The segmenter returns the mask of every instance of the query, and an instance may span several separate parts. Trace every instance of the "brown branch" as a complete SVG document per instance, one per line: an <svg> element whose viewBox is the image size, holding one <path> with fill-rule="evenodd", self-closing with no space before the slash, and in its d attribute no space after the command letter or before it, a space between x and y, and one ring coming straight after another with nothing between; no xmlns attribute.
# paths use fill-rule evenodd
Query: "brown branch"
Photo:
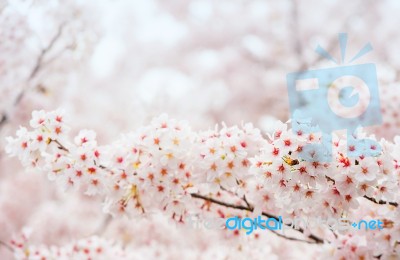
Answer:
<svg viewBox="0 0 400 260"><path fill-rule="evenodd" d="M53 142L57 144L59 149L63 150L67 152L69 152L69 150L57 140L53 139L50 139L50 142Z"/></svg>
<svg viewBox="0 0 400 260"><path fill-rule="evenodd" d="M215 204L230 208L252 212L254 211L254 207L252 206L248 207L250 206L237 205L217 200L213 198L198 194L194 193L190 195L194 198L201 199L202 199L206 201L211 202ZM314 241L314 242L309 241L310 243L319 244L323 244L324 240L315 235L311 234L307 237ZM269 218L274 219L279 222L279 218L271 214L262 211L262 215ZM306 232L301 228L296 228L298 229L293 229L299 232L304 234ZM291 225L286 225L289 226Z"/></svg>
<svg viewBox="0 0 400 260"><path fill-rule="evenodd" d="M295 241L300 242L311 244L317 244L314 242L305 240L292 237L289 237L279 233L279 232L276 231L271 229L267 229L276 235L287 240Z"/></svg>
<svg viewBox="0 0 400 260"><path fill-rule="evenodd" d="M43 49L42 50L38 58L34 67L29 76L28 80L30 80L36 76L36 75L39 71L43 63L44 56L51 50L56 42L60 37L64 28L65 24L63 22L59 27L56 33L45 48Z"/></svg>
<svg viewBox="0 0 400 260"><path fill-rule="evenodd" d="M5 124L8 120L8 118L6 114L4 113L5 114L1 115L0 124L0 129L4 123Z"/></svg>
<svg viewBox="0 0 400 260"><path fill-rule="evenodd" d="M65 51L69 50L73 50L75 48L76 44L77 43L74 43L70 44L66 46L57 53L52 56L54 57L48 58L46 62L42 62L44 63L42 64L47 66L59 58Z"/></svg>
<svg viewBox="0 0 400 260"><path fill-rule="evenodd" d="M248 207L248 208L252 208L252 207L248 201L245 195L243 195L243 199L242 199Z"/></svg>
<svg viewBox="0 0 400 260"><path fill-rule="evenodd" d="M329 176L325 176L326 180L329 181L331 181L334 185L336 183L334 179L330 178Z"/></svg>
<svg viewBox="0 0 400 260"><path fill-rule="evenodd" d="M46 54L51 51L54 45L61 35L64 27L65 25L63 22L59 27L56 33L45 48L43 48L38 58L37 57L36 63L31 72L28 78L28 81L32 80L37 74L40 70L43 64L43 61ZM24 96L28 88L24 88L19 94L14 102L14 106L18 104L22 99Z"/></svg>
<svg viewBox="0 0 400 260"><path fill-rule="evenodd" d="M62 23L59 27L56 33L45 48L43 49L42 50L39 56L36 61L35 65L31 71L29 75L27 81L29 82L35 77L42 67L44 58L47 53L51 51L54 46L54 45L60 37L62 33L65 23ZM15 100L13 101L13 105L14 107L18 105L21 101L25 95L27 90L28 90L28 87L24 87L17 96ZM8 112L3 112L3 113L0 117L0 130L8 121L10 117L7 113Z"/></svg>
<svg viewBox="0 0 400 260"><path fill-rule="evenodd" d="M364 198L376 204L383 205L390 205L396 207L398 207L398 203L396 202L389 202L381 200L376 200L375 198L369 197L365 195Z"/></svg>
<svg viewBox="0 0 400 260"><path fill-rule="evenodd" d="M6 249L13 253L14 251L14 250L11 246L4 242L0 240L0 245L4 246Z"/></svg>
<svg viewBox="0 0 400 260"><path fill-rule="evenodd" d="M232 195L237 196L238 196L238 194L234 192L230 191L226 189L221 185L220 184L220 189ZM247 200L246 196L244 194L242 198L242 199L248 207L248 208L252 208L252 207ZM236 182L239 186L240 184L240 183L237 179Z"/></svg>

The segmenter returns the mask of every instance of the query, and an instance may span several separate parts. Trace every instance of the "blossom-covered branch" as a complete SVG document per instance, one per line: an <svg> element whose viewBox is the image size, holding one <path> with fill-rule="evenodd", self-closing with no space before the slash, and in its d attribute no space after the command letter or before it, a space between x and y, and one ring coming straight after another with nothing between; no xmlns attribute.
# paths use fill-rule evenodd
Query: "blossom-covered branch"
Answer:
<svg viewBox="0 0 400 260"><path fill-rule="evenodd" d="M7 246L14 252L15 259L22 259L26 260L31 259L132 259L134 252L124 250L122 246L118 244L108 240L95 236L77 240L62 246L47 246L43 245L39 246L30 244L29 239L31 230L25 228L19 235L10 241L11 246Z"/></svg>
<svg viewBox="0 0 400 260"><path fill-rule="evenodd" d="M274 131L266 138L250 124L228 127L223 124L221 128L200 132L193 132L187 123L170 119L165 115L156 118L148 125L125 135L110 145L98 146L95 131L81 130L72 143L68 135L69 127L68 120L61 111L50 112L34 111L30 125L32 130L22 127L17 132L17 136L8 138L7 153L19 158L24 166L46 172L50 180L55 180L63 189L74 188L83 190L86 194L104 197L104 210L114 216L119 214L140 215L162 210L176 220L184 222L186 214L208 212L221 216L237 215L237 210L243 210L269 217L310 217L335 218L347 217L351 221L357 221L359 217L368 218L382 217L385 226L382 230L367 230L354 234L331 233L329 228L313 230L311 226L297 229L317 243L329 242L326 246L333 247L334 254L351 254L364 257L397 253L400 230L398 226L399 212L393 205L398 202L399 139L394 144L381 139L382 153L375 157L359 156L355 158L348 157L347 145L341 136L334 136L333 143L334 149L333 160L329 163L303 161L299 155L305 145L320 141L320 135L292 131L285 123L277 122ZM366 213L363 204L366 196L374 201L393 201L388 205L376 205L387 208L391 213L380 216L382 209ZM234 202L242 202L245 197L246 206ZM364 134L360 133L354 138L363 138ZM352 152L362 147L352 147Z"/></svg>

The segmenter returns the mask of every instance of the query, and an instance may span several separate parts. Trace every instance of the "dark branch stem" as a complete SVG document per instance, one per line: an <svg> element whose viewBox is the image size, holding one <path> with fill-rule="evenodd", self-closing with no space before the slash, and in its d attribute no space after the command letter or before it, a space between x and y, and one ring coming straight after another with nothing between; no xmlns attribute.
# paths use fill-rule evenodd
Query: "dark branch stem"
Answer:
<svg viewBox="0 0 400 260"><path fill-rule="evenodd" d="M252 208L252 207L248 201L245 195L243 195L243 200L248 207L248 208Z"/></svg>
<svg viewBox="0 0 400 260"><path fill-rule="evenodd" d="M5 114L1 115L0 122L0 129L3 125L4 124L8 121L8 118L6 114L4 113Z"/></svg>
<svg viewBox="0 0 400 260"><path fill-rule="evenodd" d="M43 49L42 50L38 58L37 57L36 63L31 72L28 78L28 81L32 80L35 77L42 67L44 58L47 53L51 51L54 45L60 37L64 28L65 24L64 23L59 26L59 27L56 33L45 48ZM19 94L14 102L14 106L18 104L22 99L24 96L28 88L24 88Z"/></svg>
<svg viewBox="0 0 400 260"><path fill-rule="evenodd" d="M286 235L281 234L278 232L274 230L268 229L270 231L276 235L282 238L293 241L301 242L311 244L316 244L316 242L310 241L305 240L292 237L284 236Z"/></svg>
<svg viewBox="0 0 400 260"><path fill-rule="evenodd" d="M383 205L391 205L397 207L398 207L398 203L396 202L389 202L381 200L376 200L375 198L369 197L365 195L364 198L376 204Z"/></svg>
<svg viewBox="0 0 400 260"><path fill-rule="evenodd" d="M69 152L69 150L57 140L53 139L51 139L50 142L53 142L57 144L59 149L63 150L67 152Z"/></svg>
<svg viewBox="0 0 400 260"><path fill-rule="evenodd" d="M65 25L64 23L60 25L56 33L45 48L43 49L42 50L39 56L33 69L30 74L29 78L28 79L30 80L36 76L36 75L39 71L43 63L44 56L52 49L54 45L61 35Z"/></svg>
<svg viewBox="0 0 400 260"><path fill-rule="evenodd" d="M194 198L200 199L219 205L230 208L252 212L253 212L254 208L250 204L250 208L249 206L237 205L217 200L213 198L198 194L194 193L190 195ZM309 241L310 243L319 244L323 244L324 240L323 239L316 236L316 235L311 234L307 237L314 241L313 242ZM273 215L268 213L262 212L262 215L269 218L279 221L279 218ZM306 232L301 228L293 229L299 232L304 234Z"/></svg>
<svg viewBox="0 0 400 260"><path fill-rule="evenodd" d="M13 253L14 251L14 250L11 246L4 242L0 240L0 245L4 246L6 249Z"/></svg>

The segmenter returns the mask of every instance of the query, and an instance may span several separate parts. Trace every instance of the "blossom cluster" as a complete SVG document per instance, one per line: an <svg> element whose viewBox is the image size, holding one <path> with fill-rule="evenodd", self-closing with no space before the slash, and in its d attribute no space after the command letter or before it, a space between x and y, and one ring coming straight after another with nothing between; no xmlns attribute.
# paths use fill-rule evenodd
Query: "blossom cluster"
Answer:
<svg viewBox="0 0 400 260"><path fill-rule="evenodd" d="M260 259L267 254L273 259L279 259L275 251L279 250L272 241L268 243L258 238L252 237L240 237L227 238L218 233L202 232L197 233L198 236L189 236L183 241L179 239L185 232L193 232L193 230L186 229L182 225L178 229L173 226L163 226L161 220L145 224L144 222L138 230L142 236L136 236L130 241L124 239L123 243L95 236L91 236L84 238L70 240L69 242L58 245L52 242L47 245L35 243L35 231L24 228L21 233L13 237L9 244L13 251L14 259L20 260L55 259L74 259L83 260L96 259L103 260L114 259L118 260L163 259L175 259L179 258L190 259L242 259L246 257L251 257L251 259ZM165 229L154 230L154 222L158 225L162 225ZM157 235L160 240L153 240L152 235ZM221 243L207 243L218 239ZM294 249L292 253L287 253L288 256L293 256ZM307 255L307 251L302 253Z"/></svg>
<svg viewBox="0 0 400 260"><path fill-rule="evenodd" d="M249 211L270 213L287 217L311 217L316 214L323 218L349 216L369 204L387 204L365 215L374 217L381 208L391 209L392 214L385 214L385 230L354 234L360 241L367 236L379 237L386 246L386 250L379 250L381 243L375 243L368 248L375 254L381 255L397 253L399 227L395 224L400 218L397 208L399 197L397 191L399 184L399 150L400 140L396 138L394 144L383 139L379 141L382 151L373 158L361 153L358 157L350 157L358 147L347 146L347 136L334 135L332 162L305 161L301 158L300 153L306 145L321 142L321 135L290 130L287 123L276 122L274 132L266 136L250 124L228 127L224 124L219 128L203 132L194 132L186 122L170 119L165 115L156 118L147 126L125 135L110 145L98 146L95 131L83 130L71 141L68 135L69 128L65 114L59 110L54 112L34 111L30 122L31 130L21 127L15 137L8 137L7 153L18 157L24 165L48 173L49 179L57 181L63 188L75 188L84 190L86 194L104 196L104 210L114 215L119 214L139 215L161 210L176 220L183 221L186 214L207 209L192 195L201 194L215 198L229 198L239 205L247 205ZM337 246L335 250L359 256L365 253L351 247ZM324 239L333 242L343 238L337 234L323 230ZM228 215L233 211L218 209L217 214ZM355 140L365 138L364 132L352 136Z"/></svg>
<svg viewBox="0 0 400 260"><path fill-rule="evenodd" d="M14 257L19 260L48 259L59 259L63 260L72 259L121 259L132 259L121 246L107 240L94 236L78 240L62 246L48 246L44 245L40 246L32 245L29 241L31 230L24 229L19 236L11 240L10 244L14 251Z"/></svg>
<svg viewBox="0 0 400 260"><path fill-rule="evenodd" d="M308 215L318 212L323 213L325 217L338 217L352 209L357 209L359 205L358 199L364 196L378 200L391 201L398 201L397 189L398 185L398 161L399 155L396 149L397 143L393 144L383 140L380 143L382 150L378 156L370 157L360 151L360 156L350 158L350 154L361 147L347 145L346 136L334 135L333 144L323 144L327 145L333 145L333 154L332 161L328 163L316 160L310 161L301 159L300 153L307 144L316 144L320 138L315 134L305 134L301 131L287 131L287 125L280 124L268 144L264 146L261 152L252 159L252 170L256 176L261 177L266 185L275 192L275 198L279 198L282 209L291 209L287 213L293 216ZM362 139L364 135L360 132L356 138Z"/></svg>

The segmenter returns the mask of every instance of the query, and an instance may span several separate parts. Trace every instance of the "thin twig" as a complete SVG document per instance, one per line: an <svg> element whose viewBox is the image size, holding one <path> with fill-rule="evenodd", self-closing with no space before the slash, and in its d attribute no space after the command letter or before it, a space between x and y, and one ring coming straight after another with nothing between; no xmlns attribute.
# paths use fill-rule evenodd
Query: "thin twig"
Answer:
<svg viewBox="0 0 400 260"><path fill-rule="evenodd" d="M304 243L315 244L315 242L305 240L292 237L289 237L279 233L279 232L276 231L271 229L267 229L276 235L280 237L288 240L302 242Z"/></svg>
<svg viewBox="0 0 400 260"><path fill-rule="evenodd" d="M14 251L14 250L11 246L4 242L0 240L0 245L4 246L6 249L13 253Z"/></svg>
<svg viewBox="0 0 400 260"><path fill-rule="evenodd" d="M28 80L30 80L36 76L36 75L39 71L43 63L44 56L52 49L54 45L61 35L65 25L65 23L62 23L59 27L56 33L45 48L43 49L42 50L38 58L34 67L29 76Z"/></svg>
<svg viewBox="0 0 400 260"><path fill-rule="evenodd" d="M48 60L42 63L43 66L47 66L56 60L67 50L72 50L74 49L76 44L75 43L71 43L73 44L70 44L66 46L57 53L53 55L53 57L46 59Z"/></svg>
<svg viewBox="0 0 400 260"><path fill-rule="evenodd" d="M243 199L242 199L249 208L253 208L252 207L248 201L247 200L247 199L245 195L243 195Z"/></svg>
<svg viewBox="0 0 400 260"><path fill-rule="evenodd" d="M1 128L1 124L2 126L8 119L7 115L5 114L4 113L1 117L0 122L0 126Z"/></svg>
<svg viewBox="0 0 400 260"><path fill-rule="evenodd" d="M46 54L50 51L51 51L54 45L61 35L65 25L64 23L59 26L59 27L56 34L54 36L50 41L47 46L43 49L42 50L39 56L36 61L35 65L32 70L28 78L28 81L31 81L37 74L40 70L43 64L43 61ZM21 90L21 91L14 102L14 106L16 105L21 101L25 94L28 88L25 88Z"/></svg>
<svg viewBox="0 0 400 260"><path fill-rule="evenodd" d="M63 150L67 152L69 152L69 150L57 140L53 139L50 139L50 142L53 142L57 144L59 149Z"/></svg>
<svg viewBox="0 0 400 260"><path fill-rule="evenodd" d="M39 56L36 61L35 65L31 71L27 79L27 82L31 81L38 73L42 67L42 66L44 62L44 58L47 53L51 51L57 41L60 37L62 33L65 23L62 23L59 27L56 33L45 48L43 49L42 50ZM28 87L24 87L17 96L15 100L13 101L13 105L14 107L18 105L21 101L25 95L27 90L30 88ZM0 117L0 130L8 121L10 117L7 113L8 112L3 112L3 113Z"/></svg>
<svg viewBox="0 0 400 260"><path fill-rule="evenodd" d="M111 215L107 215L106 218L104 218L101 224L96 230L94 233L96 235L102 235L105 231L109 224L111 223L112 217Z"/></svg>
<svg viewBox="0 0 400 260"><path fill-rule="evenodd" d="M299 13L297 0L292 0L292 11L291 9L292 17L292 32L294 39L293 41L294 45L294 50L299 60L302 60L302 45L300 37L299 26Z"/></svg>

